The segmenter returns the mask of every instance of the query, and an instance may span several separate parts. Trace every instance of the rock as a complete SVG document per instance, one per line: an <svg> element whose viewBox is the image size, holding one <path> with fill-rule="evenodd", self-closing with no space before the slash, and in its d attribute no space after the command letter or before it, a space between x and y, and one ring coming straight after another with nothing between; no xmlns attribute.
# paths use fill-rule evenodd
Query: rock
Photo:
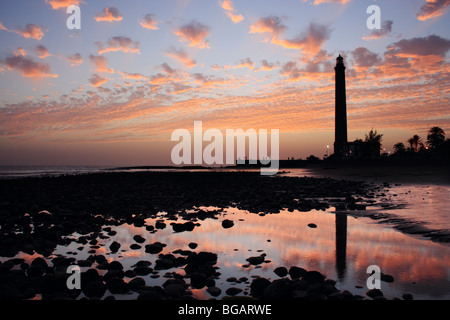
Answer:
<svg viewBox="0 0 450 320"><path fill-rule="evenodd" d="M30 267L35 267L43 269L45 269L49 266L48 265L45 259L38 257L39 258L35 258L31 263Z"/></svg>
<svg viewBox="0 0 450 320"><path fill-rule="evenodd" d="M274 272L277 276L281 277L285 277L288 273L288 270L284 267L279 267L275 269L274 268Z"/></svg>
<svg viewBox="0 0 450 320"><path fill-rule="evenodd" d="M290 298L290 280L284 278L282 279L278 279L273 281L270 285L265 288L263 294L263 298L266 300L285 300Z"/></svg>
<svg viewBox="0 0 450 320"><path fill-rule="evenodd" d="M336 301L336 300L340 301L345 300L345 296L340 292L335 292L333 293L329 295L328 295L327 299L330 300Z"/></svg>
<svg viewBox="0 0 450 320"><path fill-rule="evenodd" d="M317 225L313 223L311 223L307 225L309 226L307 227L313 228L317 228Z"/></svg>
<svg viewBox="0 0 450 320"><path fill-rule="evenodd" d="M381 273L380 280L385 282L390 283L394 282L394 277L390 275L388 275Z"/></svg>
<svg viewBox="0 0 450 320"><path fill-rule="evenodd" d="M202 273L200 273L196 272L189 275L190 279L190 283L192 288L196 289L200 289L206 286L207 277Z"/></svg>
<svg viewBox="0 0 450 320"><path fill-rule="evenodd" d="M379 289L372 289L368 291L365 294L371 298L373 299L377 297L383 296L383 294L381 290Z"/></svg>
<svg viewBox="0 0 450 320"><path fill-rule="evenodd" d="M137 300L148 300L155 301L164 300L165 296L164 297L164 292L162 288L157 286L155 287L147 287L141 288L139 296L138 296Z"/></svg>
<svg viewBox="0 0 450 320"><path fill-rule="evenodd" d="M231 287L227 289L226 292L227 295L234 296L242 292L244 290L239 288L233 287Z"/></svg>
<svg viewBox="0 0 450 320"><path fill-rule="evenodd" d="M112 261L108 266L108 270L123 270L123 265L118 261Z"/></svg>
<svg viewBox="0 0 450 320"><path fill-rule="evenodd" d="M211 296L216 297L220 295L222 291L221 290L220 288L213 286L212 287L208 287L208 289L206 290Z"/></svg>
<svg viewBox="0 0 450 320"><path fill-rule="evenodd" d="M84 294L89 298L96 298L100 299L104 294L106 290L106 287L102 281L98 280L90 282L86 284L81 286L81 289Z"/></svg>
<svg viewBox="0 0 450 320"><path fill-rule="evenodd" d="M132 270L134 271L136 275L145 276L151 273L153 270L152 268L144 266L137 266Z"/></svg>
<svg viewBox="0 0 450 320"><path fill-rule="evenodd" d="M265 259L266 254L264 253L259 256L255 257L250 257L245 260L249 262L249 263L253 265L257 265L263 263Z"/></svg>
<svg viewBox="0 0 450 320"><path fill-rule="evenodd" d="M145 242L145 238L139 235L135 235L133 238L134 241L138 243L142 243Z"/></svg>
<svg viewBox="0 0 450 320"><path fill-rule="evenodd" d="M299 267L293 266L289 269L289 272L288 272L291 277L291 279L298 279L302 277L302 276L308 271L304 269Z"/></svg>
<svg viewBox="0 0 450 320"><path fill-rule="evenodd" d="M402 295L402 298L405 300L413 300L413 295L408 293L406 293Z"/></svg>
<svg viewBox="0 0 450 320"><path fill-rule="evenodd" d="M173 223L171 224L174 231L175 232L181 232L188 231L192 231L195 227L194 223L190 221L183 223Z"/></svg>
<svg viewBox="0 0 450 320"><path fill-rule="evenodd" d="M128 292L129 291L129 287L127 283L122 279L120 279L115 277L111 279L110 279L106 282L106 286L109 291L113 294L124 294Z"/></svg>
<svg viewBox="0 0 450 320"><path fill-rule="evenodd" d="M155 227L157 229L163 229L167 226L166 225L163 221L164 220L158 220L157 222L156 220Z"/></svg>
<svg viewBox="0 0 450 320"><path fill-rule="evenodd" d="M185 295L186 291L183 285L178 283L173 283L164 287L164 290L167 296L173 299L180 299Z"/></svg>
<svg viewBox="0 0 450 320"><path fill-rule="evenodd" d="M121 245L117 241L113 241L109 247L109 249L110 249L112 253L116 253L119 249Z"/></svg>
<svg viewBox="0 0 450 320"><path fill-rule="evenodd" d="M142 247L138 244L135 243L130 245L130 249L135 250L137 250L141 248Z"/></svg>
<svg viewBox="0 0 450 320"><path fill-rule="evenodd" d="M233 227L234 226L234 222L231 220L226 219L222 221L222 227L226 229L229 228Z"/></svg>
<svg viewBox="0 0 450 320"><path fill-rule="evenodd" d="M225 280L228 282L238 282L238 279L235 277L230 277Z"/></svg>
<svg viewBox="0 0 450 320"><path fill-rule="evenodd" d="M148 245L145 246L145 252L148 253L153 254L160 253L166 245L159 242L155 242L155 243Z"/></svg>
<svg viewBox="0 0 450 320"><path fill-rule="evenodd" d="M137 289L145 286L146 284L144 279L140 277L135 277L137 278L134 278L130 281L128 283L129 288L133 291Z"/></svg>
<svg viewBox="0 0 450 320"><path fill-rule="evenodd" d="M256 298L259 298L263 296L264 291L271 283L268 279L262 278L257 278L253 280L250 286L251 291L251 295Z"/></svg>
<svg viewBox="0 0 450 320"><path fill-rule="evenodd" d="M199 244L195 243L192 242L188 244L189 248L194 249L196 249L198 245Z"/></svg>
<svg viewBox="0 0 450 320"><path fill-rule="evenodd" d="M307 271L302 277L301 279L310 283L324 283L324 276L320 273L316 271Z"/></svg>

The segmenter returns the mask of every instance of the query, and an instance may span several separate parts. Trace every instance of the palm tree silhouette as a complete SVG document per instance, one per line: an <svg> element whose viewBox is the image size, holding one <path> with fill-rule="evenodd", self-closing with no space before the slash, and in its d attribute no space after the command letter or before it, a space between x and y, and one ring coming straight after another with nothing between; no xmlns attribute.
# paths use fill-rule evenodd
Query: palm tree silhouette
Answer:
<svg viewBox="0 0 450 320"><path fill-rule="evenodd" d="M372 129L369 133L365 135L365 142L370 144L377 145L380 150L381 150L381 143L383 136L383 134L378 134L377 131Z"/></svg>
<svg viewBox="0 0 450 320"><path fill-rule="evenodd" d="M445 132L440 127L436 126L434 126L428 131L427 140L426 144L431 148L434 149L438 147L444 143L445 141Z"/></svg>
<svg viewBox="0 0 450 320"><path fill-rule="evenodd" d="M415 152L418 152L420 148L423 148L424 144L423 144L421 139L420 136L416 135L413 136L413 137L407 140L407 141L410 145L411 146L411 150Z"/></svg>

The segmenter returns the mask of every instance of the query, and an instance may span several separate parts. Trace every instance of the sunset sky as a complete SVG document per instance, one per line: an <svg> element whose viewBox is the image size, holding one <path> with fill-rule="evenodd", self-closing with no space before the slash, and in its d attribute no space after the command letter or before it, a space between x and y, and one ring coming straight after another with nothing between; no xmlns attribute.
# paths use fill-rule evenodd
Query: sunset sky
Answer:
<svg viewBox="0 0 450 320"><path fill-rule="evenodd" d="M384 134L383 147L390 152L394 143L403 142L417 133L426 141L426 131L432 126L440 126L450 139L450 0L207 0L115 0L17 0L0 2L0 165L171 165L170 154L175 143L170 141L171 133L178 128L193 130L194 121L203 121L203 129L280 129L280 157L308 157L311 153L322 158L329 144L331 153L334 139L334 66L339 53L345 58L347 83L348 136L350 141L361 138L372 128ZM79 5L81 12L81 30L68 30L66 7L71 4ZM381 30L369 30L366 25L368 7L375 4L381 8Z"/></svg>

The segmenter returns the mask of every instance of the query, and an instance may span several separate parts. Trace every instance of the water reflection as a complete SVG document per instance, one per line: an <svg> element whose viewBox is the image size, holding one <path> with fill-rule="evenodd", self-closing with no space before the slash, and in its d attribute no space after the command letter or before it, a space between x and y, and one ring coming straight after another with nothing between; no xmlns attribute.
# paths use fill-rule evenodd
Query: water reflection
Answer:
<svg viewBox="0 0 450 320"><path fill-rule="evenodd" d="M336 245L336 270L337 276L339 281L343 282L345 278L346 274L346 262L347 240L347 214L345 213L337 212L335 215Z"/></svg>

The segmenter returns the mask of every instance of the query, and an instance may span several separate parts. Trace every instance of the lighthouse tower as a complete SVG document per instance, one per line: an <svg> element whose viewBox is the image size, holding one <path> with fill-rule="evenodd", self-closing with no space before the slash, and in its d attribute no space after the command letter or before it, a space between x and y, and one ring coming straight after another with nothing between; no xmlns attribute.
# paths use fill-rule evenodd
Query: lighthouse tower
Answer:
<svg viewBox="0 0 450 320"><path fill-rule="evenodd" d="M335 131L334 154L336 159L341 159L345 158L346 154L347 144L347 124L346 101L345 69L347 68L344 65L343 58L339 55L336 60L335 73Z"/></svg>

